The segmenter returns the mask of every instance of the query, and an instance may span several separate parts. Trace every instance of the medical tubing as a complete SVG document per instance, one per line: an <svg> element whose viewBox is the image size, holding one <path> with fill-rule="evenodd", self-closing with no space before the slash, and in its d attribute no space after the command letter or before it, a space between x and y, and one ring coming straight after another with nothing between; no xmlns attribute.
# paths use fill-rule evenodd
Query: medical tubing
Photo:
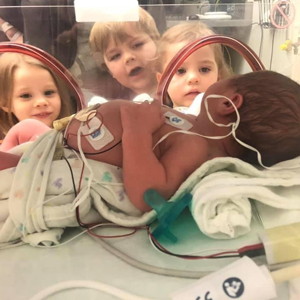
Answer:
<svg viewBox="0 0 300 300"><path fill-rule="evenodd" d="M190 271L170 269L162 268L150 265L139 261L131 257L117 249L111 245L107 242L103 240L90 235L91 237L105 249L110 253L114 255L123 261L134 267L147 272L165 276L182 278L193 279L198 279L207 275L211 273L211 271L208 272L204 271Z"/></svg>
<svg viewBox="0 0 300 300"><path fill-rule="evenodd" d="M152 299L136 296L122 290L106 284L99 282L83 280L76 280L72 281L65 281L51 286L43 290L37 294L33 296L30 300L41 300L45 299L49 296L64 290L78 288L88 288L98 290L114 296L120 299L127 300L152 300Z"/></svg>
<svg viewBox="0 0 300 300"><path fill-rule="evenodd" d="M245 44L238 40L231 37L220 35L211 35L195 40L188 44L177 53L170 62L167 67L163 73L160 81L157 88L156 98L161 101L162 104L166 104L167 94L168 87L174 75L181 64L193 53L199 49L203 47L208 45L217 43L225 45L230 47L235 50L246 60L253 71L265 70L264 66L259 58L253 50Z"/></svg>
<svg viewBox="0 0 300 300"><path fill-rule="evenodd" d="M271 272L271 275L275 283L283 282L285 281L289 281L296 278L299 278L300 274L300 264L295 264L297 265L292 265L292 266L281 269Z"/></svg>
<svg viewBox="0 0 300 300"><path fill-rule="evenodd" d="M154 266L138 261L131 257L114 247L104 240L95 237L90 235L91 239L92 238L111 254L117 257L132 266L144 271L158 275L173 277L191 279L199 279L210 274L217 270L205 271L189 271L172 269L168 269ZM288 273L293 275L286 275L284 279L281 280L287 280L288 276L290 277L298 272L299 272L299 268L300 264L297 265L297 269L293 268L295 263L288 262L290 263L284 263L279 265L265 265L270 270L268 271L272 271L271 275L274 276L274 281L279 282L281 279L276 279L286 270L291 272ZM257 262L258 266L262 264ZM278 271L278 274L273 271Z"/></svg>
<svg viewBox="0 0 300 300"><path fill-rule="evenodd" d="M136 296L134 295L114 287L100 282L79 280L75 280L73 281L65 281L51 286L43 290L31 298L30 300L43 300L49 296L59 292L63 290L77 288L88 288L98 290L115 296L120 299L129 300L150 300L152 299ZM277 282L285 281L296 278L300 273L300 264L271 273L271 275L274 281Z"/></svg>

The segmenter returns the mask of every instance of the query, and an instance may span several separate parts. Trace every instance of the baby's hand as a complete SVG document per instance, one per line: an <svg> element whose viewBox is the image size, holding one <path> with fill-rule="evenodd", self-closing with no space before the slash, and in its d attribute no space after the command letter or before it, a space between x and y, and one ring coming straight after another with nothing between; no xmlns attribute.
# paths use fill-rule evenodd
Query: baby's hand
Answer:
<svg viewBox="0 0 300 300"><path fill-rule="evenodd" d="M131 133L135 133L135 132L152 134L161 127L165 120L164 116L161 109L161 104L158 100L154 100L151 104L146 102L132 106L122 106L120 110L121 110L121 117L123 129L124 131L128 131Z"/></svg>

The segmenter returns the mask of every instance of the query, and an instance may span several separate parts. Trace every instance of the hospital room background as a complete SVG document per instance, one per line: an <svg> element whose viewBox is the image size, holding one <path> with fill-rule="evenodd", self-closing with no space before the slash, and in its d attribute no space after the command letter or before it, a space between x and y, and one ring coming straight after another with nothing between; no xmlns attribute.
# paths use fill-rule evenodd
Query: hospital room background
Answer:
<svg viewBox="0 0 300 300"><path fill-rule="evenodd" d="M39 234L48 232L41 229L36 233L24 236L15 240L7 238L9 225L3 211L11 211L13 207L5 197L7 181L12 180L14 171L0 174L0 264L0 300L75 299L151 299L224 300L228 299L255 300L300 300L300 238L300 168L293 168L299 161L299 157L286 163L288 171L255 170L236 161L221 160L222 167L212 164L205 170L200 168L179 188L189 192L184 196L179 193L175 194L170 206L163 204L156 205L162 199L152 193L154 210L139 219L123 216L112 210L108 202L100 200L97 209L102 212L103 222L97 229L86 228L75 225L52 228L47 241L41 240ZM226 61L236 75L255 71L242 55L251 56L251 50L265 69L280 73L300 83L300 0L131 0L92 1L68 0L0 0L0 53L11 52L23 53L39 59L62 77L71 95L74 112L93 103L103 103L112 99L130 99L128 90L120 85L103 66L103 59L92 51L89 41L90 34L95 22L122 20L128 21L135 18L138 4L154 18L160 35L176 24L203 22L212 28L216 34L232 38L236 46L240 40L247 50L239 51L240 47L223 46L223 51ZM191 192L200 177L205 179L197 183L203 191L208 187L209 191L200 197L213 197L213 193L231 184L230 175L248 192L254 179L266 183L262 199L242 198L250 206L249 228L235 227L237 234L226 238L204 232L204 215L195 216L196 205L189 204ZM98 173L112 185L120 185L118 174L109 179L105 174ZM59 207L48 203L49 214ZM60 209L72 211L75 216L75 210L63 204ZM217 210L216 206L207 208L201 205L202 212L209 209ZM280 199L287 201L283 208L278 204ZM69 176L69 168L63 176ZM8 239L3 242L1 234ZM243 185L248 176L250 181ZM72 190L72 180L68 185Z"/></svg>

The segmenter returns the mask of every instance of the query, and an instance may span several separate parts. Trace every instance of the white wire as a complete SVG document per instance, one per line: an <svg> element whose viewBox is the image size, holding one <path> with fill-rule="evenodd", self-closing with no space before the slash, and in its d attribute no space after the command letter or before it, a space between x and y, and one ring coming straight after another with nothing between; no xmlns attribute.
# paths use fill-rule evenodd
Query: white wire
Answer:
<svg viewBox="0 0 300 300"><path fill-rule="evenodd" d="M55 245L48 246L46 245L43 246L39 245L35 245L31 244L31 246L33 246L37 248L57 248L65 245L76 239L80 236L86 233L89 230L84 230L84 231L78 234L66 241L66 242Z"/></svg>
<svg viewBox="0 0 300 300"><path fill-rule="evenodd" d="M170 135L174 133L182 133L190 135L194 135L209 139L215 140L219 139L223 139L231 135L238 143L244 147L256 152L258 161L261 166L266 169L271 170L284 170L299 169L300 166L298 165L291 167L277 167L273 166L269 167L265 166L262 162L262 158L260 152L255 148L247 144L240 140L236 136L236 131L240 123L240 115L236 106L231 99L223 95L216 95L212 94L207 96L204 100L204 104L209 120L214 124L219 127L232 127L230 132L223 136L208 136L204 135L194 132L182 130L171 131L164 136L154 145L153 149ZM214 121L208 109L208 103L207 99L212 98L218 99L218 98L222 97L229 101L233 107L235 111L237 119L236 122L231 122L227 124L218 123Z"/></svg>
<svg viewBox="0 0 300 300"><path fill-rule="evenodd" d="M63 246L76 239L80 236L88 232L88 229L87 229L78 234L66 241L66 242L51 246L46 246L48 245L43 246L37 245L31 245L38 248L57 248ZM118 227L121 229L133 229L135 228L130 228L124 227L117 225L114 223L101 223L90 227L89 230L91 230L100 227ZM2 249L1 247L0 249Z"/></svg>
<svg viewBox="0 0 300 300"><path fill-rule="evenodd" d="M72 281L65 281L51 286L41 291L28 300L42 300L49 296L64 290L75 288L86 288L98 290L114 296L119 299L130 300L153 300L151 299L137 296L129 293L122 290L106 284L100 282L80 280L76 280Z"/></svg>
<svg viewBox="0 0 300 300"><path fill-rule="evenodd" d="M27 223L30 218L37 209L47 203L50 202L59 197L66 194L67 193L73 189L71 187L70 189L62 193L51 198L47 200L42 203L39 204L32 208L32 211L27 215L25 217L24 225L21 232L24 239L28 234L29 233L25 233L25 231L27 227Z"/></svg>
<svg viewBox="0 0 300 300"><path fill-rule="evenodd" d="M57 244L59 245L47 246L33 245L34 247L43 248L57 248L63 246L76 239L80 236L88 232L88 229L84 230L80 233L71 238L65 242L63 243ZM114 227L119 226L113 223L101 223L90 227L89 230L91 230L100 227ZM120 227L121 229L125 227ZM127 228L130 229L132 228ZM125 229L127 229L126 227Z"/></svg>
<svg viewBox="0 0 300 300"><path fill-rule="evenodd" d="M0 249L1 250L3 250L13 248L20 246L25 245L25 243L21 241L17 243L6 243L2 244L1 242Z"/></svg>
<svg viewBox="0 0 300 300"><path fill-rule="evenodd" d="M87 187L82 189L74 200L72 204L73 208L72 206L71 210L75 210L79 205L85 201L89 194L90 189L92 182L92 181L94 178L94 174L93 170L87 160L82 149L81 144L81 134L82 123L81 125L78 129L77 134L77 140L78 148L80 155L85 167L90 171Z"/></svg>
<svg viewBox="0 0 300 300"><path fill-rule="evenodd" d="M120 182L112 182L106 181L96 180L94 177L93 179L93 183L102 184L106 185L107 186L124 186L124 183Z"/></svg>

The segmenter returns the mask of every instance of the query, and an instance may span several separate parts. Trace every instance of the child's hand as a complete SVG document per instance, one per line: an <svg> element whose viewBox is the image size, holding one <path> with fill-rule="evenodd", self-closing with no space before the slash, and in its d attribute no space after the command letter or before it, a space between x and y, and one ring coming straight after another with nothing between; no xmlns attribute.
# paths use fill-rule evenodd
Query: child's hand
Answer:
<svg viewBox="0 0 300 300"><path fill-rule="evenodd" d="M161 108L161 104L158 100L154 100L151 104L146 102L132 106L122 106L120 110L121 112L121 117L123 129L124 131L144 133L152 134L161 127L164 122L165 122L165 118L162 112Z"/></svg>

